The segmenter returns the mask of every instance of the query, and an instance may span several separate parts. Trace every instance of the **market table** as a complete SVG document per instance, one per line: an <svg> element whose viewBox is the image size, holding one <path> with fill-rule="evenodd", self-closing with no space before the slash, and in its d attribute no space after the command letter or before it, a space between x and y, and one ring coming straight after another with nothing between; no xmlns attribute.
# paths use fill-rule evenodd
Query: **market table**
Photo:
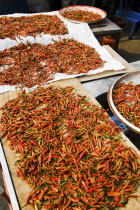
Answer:
<svg viewBox="0 0 140 210"><path fill-rule="evenodd" d="M101 21L97 24L89 24L89 26L91 30L94 34L97 39L100 43L101 45L102 43L103 37L107 35L112 35L114 40L115 40L114 48L112 49L117 50L118 48L119 43L120 39L120 36L122 29L110 20L107 18L105 18L105 19Z"/></svg>
<svg viewBox="0 0 140 210"><path fill-rule="evenodd" d="M79 77L78 80L76 78L63 81L64 84L68 83L67 84L75 86L79 91L84 90L83 92L90 96L91 97L96 97L97 95L102 93L101 90L106 91L104 90L106 89L102 86L100 90L99 85L97 87L96 83L93 87L93 82L98 82L102 77L104 80L104 85L107 84L106 88L107 88L109 87L107 86L112 84L114 79L111 79L111 75L113 78L113 75L122 74L128 72L135 71L135 69L122 58L111 48L109 46L105 46L105 47L111 54L114 58L120 60L126 67L126 69L118 72L111 71L100 74L91 76L84 77ZM13 151L7 150L5 154L5 149L3 149L3 145L0 141L0 155L1 153L0 160L2 165L3 171L5 178L12 205L14 210L18 210L20 209L19 204L19 198L21 203L22 199L22 196L25 197L27 192L25 191L24 190L23 186L20 186L20 190L18 190L18 200L17 198L17 194L16 187L20 185L19 182L19 177L18 179L15 175L14 161L16 161L11 158L12 156L10 155L14 152ZM129 145L133 147L139 152L137 148L131 143L131 141L124 136ZM11 164L10 169L12 168L13 172L9 171L9 164L7 164L7 160ZM93 98L92 100L96 103L98 104L98 102ZM80 82L84 82L82 81L86 82L82 85L81 86ZM139 209L136 204L135 210ZM133 200L130 206L134 205ZM24 207L24 205L22 209L27 209L29 208ZM13 178L12 180L11 178L11 172L12 174ZM13 184L14 182L15 187L14 189ZM62 82L60 81L59 80L58 84ZM138 191L138 194L140 194L140 191ZM138 207L139 205L139 200L138 202ZM130 208L125 208L128 209Z"/></svg>

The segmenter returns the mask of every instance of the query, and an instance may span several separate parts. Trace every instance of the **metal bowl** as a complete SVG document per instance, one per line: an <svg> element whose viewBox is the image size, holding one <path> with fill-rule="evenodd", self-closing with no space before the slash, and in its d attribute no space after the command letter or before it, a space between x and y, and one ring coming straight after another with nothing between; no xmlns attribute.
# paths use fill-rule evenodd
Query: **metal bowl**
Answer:
<svg viewBox="0 0 140 210"><path fill-rule="evenodd" d="M76 23L94 23L99 21L105 18L107 15L105 11L99 8L94 7L90 6L75 5L77 6L73 6L65 7L59 10L59 12L60 16L61 16L65 19L71 22ZM101 19L99 20L95 20L88 22L75 20L69 19L63 16L63 14L67 11L74 11L76 10L88 11L91 12L96 13L100 15L101 15Z"/></svg>
<svg viewBox="0 0 140 210"><path fill-rule="evenodd" d="M122 116L116 107L113 100L113 92L117 87L119 83L128 83L132 81L134 85L140 84L140 71L135 71L137 72L128 73L119 78L117 81L115 81L108 92L107 98L109 106L111 110L118 119L132 130L137 133L140 134L140 128L139 128L136 126L132 124Z"/></svg>

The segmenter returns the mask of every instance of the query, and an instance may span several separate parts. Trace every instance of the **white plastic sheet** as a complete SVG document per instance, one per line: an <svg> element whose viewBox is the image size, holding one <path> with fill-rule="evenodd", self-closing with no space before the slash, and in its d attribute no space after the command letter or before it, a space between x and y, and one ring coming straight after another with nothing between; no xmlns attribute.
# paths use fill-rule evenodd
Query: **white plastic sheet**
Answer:
<svg viewBox="0 0 140 210"><path fill-rule="evenodd" d="M53 81L54 81L76 77L84 75L90 75L109 70L120 70L125 69L125 66L118 61L113 58L106 49L101 46L95 37L90 29L90 28L87 23L83 23L77 24L70 22L64 19L60 16L58 11L54 11L54 12L41 13L31 14L20 14L18 13L6 15L9 16L17 17L22 16L26 16L42 14L51 15L57 15L62 19L64 23L67 27L69 33L64 35L55 35L55 36L47 34L40 34L35 37L31 36L24 37L20 37L20 38L16 37L16 41L8 38L2 39L0 41L0 51L4 50L4 49L12 47L18 45L20 42L25 43L28 41L32 43L39 43L46 44L53 43L53 40L61 40L64 38L72 38L78 41L88 45L96 49L103 61L106 61L104 65L104 67L98 69L92 70L92 69L86 74L69 75L60 73L56 73L54 76L54 79L48 82L49 83ZM0 93L11 91L15 90L16 86L2 85L0 87Z"/></svg>

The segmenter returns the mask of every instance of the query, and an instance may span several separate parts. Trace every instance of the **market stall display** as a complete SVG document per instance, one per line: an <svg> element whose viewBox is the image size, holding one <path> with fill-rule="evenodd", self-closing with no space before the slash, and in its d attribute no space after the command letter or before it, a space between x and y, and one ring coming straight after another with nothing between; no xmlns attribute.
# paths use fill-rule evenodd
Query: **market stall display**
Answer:
<svg viewBox="0 0 140 210"><path fill-rule="evenodd" d="M139 190L138 186L139 180L139 153L129 140L120 133L119 129L110 119L106 113L76 79L67 80L56 82L46 87L37 89L34 92L24 93L20 97L18 92L9 93L1 95L1 105L4 105L1 117L1 121L4 131L3 135L8 134L3 141L3 146L5 151L20 204L25 209L31 209L30 205L35 207L44 206L44 208L60 208L73 209L77 208L81 209L94 208L98 209L102 207L107 208L129 206L131 202L135 202L135 206L139 206ZM15 99L9 101L9 96L11 100L13 95Z"/></svg>
<svg viewBox="0 0 140 210"><path fill-rule="evenodd" d="M46 14L15 14L0 17L6 20L19 20L28 27L14 36L9 28L7 36L1 34L0 45L0 94L0 108L0 137L2 138L0 145L1 158L6 166L6 172L9 191L12 206L17 210L21 209L25 210L38 209L71 209L75 210L94 209L111 209L117 207L123 207L127 210L135 203L135 210L139 209L140 201L140 154L136 147L121 133L121 129L111 120L105 111L74 77L93 75L97 76L105 72L125 70L125 66L113 58L105 49L101 47L89 28L88 24L84 23L76 24L65 19L57 12L53 12ZM53 28L49 32L44 30L46 24L51 24ZM45 23L43 22L48 14L48 18ZM42 86L47 83L51 83L44 86ZM40 20L42 23L39 27Z"/></svg>

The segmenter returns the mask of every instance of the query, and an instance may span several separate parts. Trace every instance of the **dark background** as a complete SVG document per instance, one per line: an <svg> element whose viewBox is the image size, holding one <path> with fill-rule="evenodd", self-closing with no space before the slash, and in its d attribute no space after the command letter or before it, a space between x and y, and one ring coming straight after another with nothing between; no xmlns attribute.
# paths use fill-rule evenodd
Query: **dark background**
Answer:
<svg viewBox="0 0 140 210"><path fill-rule="evenodd" d="M0 15L5 14L20 13L37 12L33 9L32 11L28 9L28 0L0 0ZM86 5L91 6L98 7L106 11L109 16L113 15L117 9L119 5L119 0L78 0L78 4L81 5ZM59 10L61 7L61 0L48 0L49 2L50 11L52 11ZM140 0L127 0L131 2L131 6L135 11L140 12ZM40 2L42 1L38 0L38 4L42 4ZM47 4L47 0L46 0L46 4ZM40 12L42 11L37 11ZM33 1L35 0L31 0Z"/></svg>
<svg viewBox="0 0 140 210"><path fill-rule="evenodd" d="M20 13L28 12L27 5L27 4L26 0L0 0L0 15L5 14Z"/></svg>

